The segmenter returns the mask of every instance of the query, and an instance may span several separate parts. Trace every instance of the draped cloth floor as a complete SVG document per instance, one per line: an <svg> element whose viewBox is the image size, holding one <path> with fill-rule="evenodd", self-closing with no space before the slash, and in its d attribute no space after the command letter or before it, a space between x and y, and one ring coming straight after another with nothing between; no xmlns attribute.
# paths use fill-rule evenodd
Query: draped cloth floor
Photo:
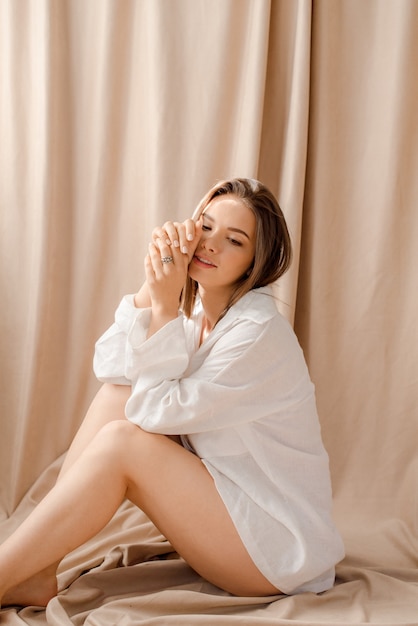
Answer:
<svg viewBox="0 0 418 626"><path fill-rule="evenodd" d="M135 290L143 279L143 260L152 227L170 218L184 219L215 180L240 175L260 178L277 194L291 230L295 253L293 267L277 287L282 312L293 322L315 382L324 442L329 453L337 523L345 541L347 556L338 566L336 586L325 594L270 598L234 598L203 581L174 552L142 513L126 502L99 536L63 559L59 575L61 593L43 611L34 607L5 609L0 612L1 624L86 624L99 626L142 624L418 624L418 469L417 436L418 346L416 268L418 264L418 4L417 0L92 0L0 0L0 228L1 334L0 538L5 538L52 485L63 456L98 386L90 370L94 341L109 324L121 295Z"/></svg>

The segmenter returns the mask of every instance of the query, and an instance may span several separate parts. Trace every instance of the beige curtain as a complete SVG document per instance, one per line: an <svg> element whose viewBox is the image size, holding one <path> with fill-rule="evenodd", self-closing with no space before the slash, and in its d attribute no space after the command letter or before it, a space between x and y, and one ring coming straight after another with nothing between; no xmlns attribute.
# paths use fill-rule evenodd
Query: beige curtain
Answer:
<svg viewBox="0 0 418 626"><path fill-rule="evenodd" d="M303 238L299 282L296 329L305 350L316 385L325 441L331 454L336 502L341 525L345 527L348 551L371 551L379 563L400 562L396 543L403 536L416 553L411 562L405 553L403 562L417 565L418 497L418 298L416 271L418 264L418 3L414 1L333 2L314 2L312 33L312 61L308 159L303 220ZM359 543L357 533L359 523L367 540Z"/></svg>
<svg viewBox="0 0 418 626"><path fill-rule="evenodd" d="M9 530L19 518L12 512L44 469L50 468L24 500L23 512L52 481L51 463L65 452L98 385L91 370L94 341L110 323L120 296L136 290L143 278L143 260L152 227L170 218L184 219L215 180L236 175L261 178L277 194L289 224L295 251L294 266L277 287L282 312L294 323L315 382L324 440L329 453L335 498L335 515L348 549L340 574L345 581L357 579L350 566L364 566L359 579L378 569L416 586L418 498L417 412L418 348L416 268L418 264L418 2L414 0L38 0L0 0L0 186L1 366L0 519ZM347 609L339 613L341 623L380 622L380 613L352 613ZM272 615L314 623L314 606ZM418 596L409 595L390 623L410 623L408 610ZM364 599L356 583L349 590ZM116 624L106 617L94 623Z"/></svg>

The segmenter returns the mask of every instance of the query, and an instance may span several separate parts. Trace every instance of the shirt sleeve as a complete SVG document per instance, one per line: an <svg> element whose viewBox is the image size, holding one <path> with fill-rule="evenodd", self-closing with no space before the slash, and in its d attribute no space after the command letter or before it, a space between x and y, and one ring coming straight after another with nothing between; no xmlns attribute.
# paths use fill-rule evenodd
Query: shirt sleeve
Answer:
<svg viewBox="0 0 418 626"><path fill-rule="evenodd" d="M151 308L137 309L133 303L133 295L128 295L123 298L115 313L115 320L111 327L102 335L96 343L93 364L94 373L101 382L130 385L141 375L145 379L155 382L162 379L180 375L187 366L189 359L187 352L186 339L183 330L183 318L180 314L177 318L167 324L147 340L147 335L151 317Z"/></svg>
<svg viewBox="0 0 418 626"><path fill-rule="evenodd" d="M93 369L96 376L101 382L108 382L116 384L130 385L132 381L126 374L127 339L130 331L136 324L137 320L142 319L141 328L149 327L150 309L140 309L135 307L133 303L134 295L126 295L121 301L115 313L115 321L103 335L96 341L93 363Z"/></svg>
<svg viewBox="0 0 418 626"><path fill-rule="evenodd" d="M126 405L126 416L145 430L167 434L189 434L211 431L241 424L272 415L290 408L301 393L311 392L311 385L302 353L295 337L287 331L277 336L274 319L262 324L246 319L236 321L225 333L220 333L209 352L197 351L193 358L192 368L188 368L189 363L184 326L177 320L171 322L145 342L139 344L135 339L135 333L131 333L129 339L132 351L127 366L127 374L134 382L131 396Z"/></svg>

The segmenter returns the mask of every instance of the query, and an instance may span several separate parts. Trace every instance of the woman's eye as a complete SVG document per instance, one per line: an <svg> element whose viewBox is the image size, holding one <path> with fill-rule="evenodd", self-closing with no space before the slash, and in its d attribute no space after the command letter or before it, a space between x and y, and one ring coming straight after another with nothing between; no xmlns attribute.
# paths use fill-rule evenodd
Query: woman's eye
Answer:
<svg viewBox="0 0 418 626"><path fill-rule="evenodd" d="M202 224L202 230L205 231L210 231L211 229L210 227L204 224L203 226Z"/></svg>
<svg viewBox="0 0 418 626"><path fill-rule="evenodd" d="M234 245L238 246L242 246L242 243L239 241L234 239L230 239L230 242Z"/></svg>

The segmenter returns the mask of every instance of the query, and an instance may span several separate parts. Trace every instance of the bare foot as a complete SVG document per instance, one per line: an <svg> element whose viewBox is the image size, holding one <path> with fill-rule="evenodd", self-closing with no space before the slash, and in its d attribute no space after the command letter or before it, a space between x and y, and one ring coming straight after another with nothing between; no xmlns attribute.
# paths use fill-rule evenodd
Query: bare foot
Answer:
<svg viewBox="0 0 418 626"><path fill-rule="evenodd" d="M38 606L45 607L51 599L57 595L57 588L56 569L54 566L37 574L16 586L8 590L1 599L1 607L12 606Z"/></svg>

